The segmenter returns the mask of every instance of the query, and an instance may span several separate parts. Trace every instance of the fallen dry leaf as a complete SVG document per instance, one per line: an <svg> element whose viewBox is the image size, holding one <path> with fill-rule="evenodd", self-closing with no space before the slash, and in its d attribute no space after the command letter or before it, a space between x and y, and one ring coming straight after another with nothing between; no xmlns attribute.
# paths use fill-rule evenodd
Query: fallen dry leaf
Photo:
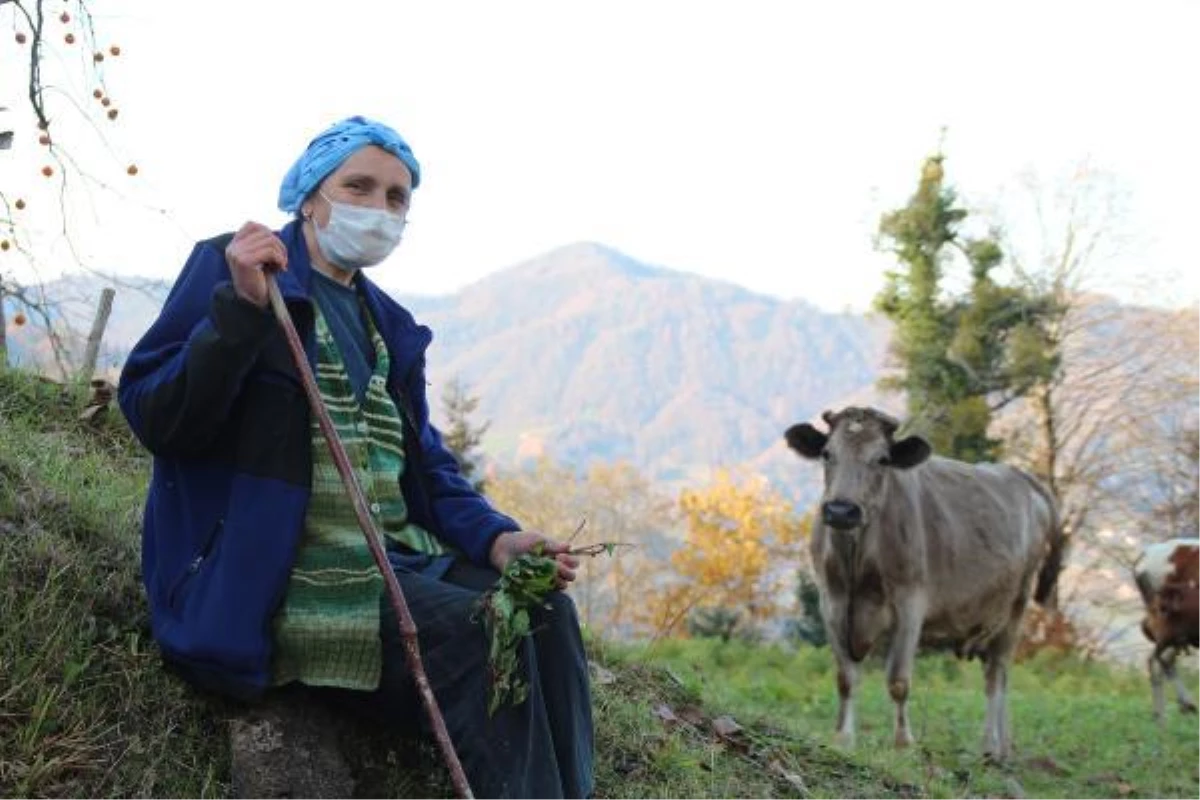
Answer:
<svg viewBox="0 0 1200 800"><path fill-rule="evenodd" d="M652 709L652 713L666 723L677 723L679 720L673 710L666 703L659 703Z"/></svg>
<svg viewBox="0 0 1200 800"><path fill-rule="evenodd" d="M742 727L729 715L723 715L712 720L712 728L718 735L727 738L741 731Z"/></svg>
<svg viewBox="0 0 1200 800"><path fill-rule="evenodd" d="M787 769L779 761L773 760L768 763L769 770L781 778L795 789L803 796L808 796L808 791L806 785L800 775Z"/></svg>

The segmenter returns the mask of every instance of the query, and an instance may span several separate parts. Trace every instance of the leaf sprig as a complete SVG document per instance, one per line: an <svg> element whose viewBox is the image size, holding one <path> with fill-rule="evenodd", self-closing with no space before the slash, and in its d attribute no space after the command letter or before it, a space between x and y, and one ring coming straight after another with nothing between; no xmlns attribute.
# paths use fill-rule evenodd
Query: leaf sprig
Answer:
<svg viewBox="0 0 1200 800"><path fill-rule="evenodd" d="M503 704L519 705L527 697L528 687L521 675L519 651L520 640L532 633L530 611L539 606L549 609L544 599L556 586L557 562L542 554L540 549L511 559L495 585L482 594L476 605L474 618L482 621L490 640L489 651L490 691L488 705L489 715L493 715Z"/></svg>
<svg viewBox="0 0 1200 800"><path fill-rule="evenodd" d="M545 555L540 547L515 557L509 561L496 584L483 593L474 607L473 619L482 622L489 639L489 691L488 710L491 716L504 704L518 705L527 698L528 687L521 675L519 649L520 641L532 633L531 612L540 606L549 610L550 606L545 601L546 596L557 587L557 561ZM595 557L605 552L611 557L618 547L634 547L628 543L603 542L571 548L568 554ZM571 539L584 527L582 522Z"/></svg>

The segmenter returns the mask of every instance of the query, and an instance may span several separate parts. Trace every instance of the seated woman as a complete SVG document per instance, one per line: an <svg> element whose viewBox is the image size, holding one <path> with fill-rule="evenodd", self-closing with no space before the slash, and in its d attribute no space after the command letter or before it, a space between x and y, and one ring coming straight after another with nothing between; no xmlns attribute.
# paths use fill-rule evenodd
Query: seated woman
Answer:
<svg viewBox="0 0 1200 800"><path fill-rule="evenodd" d="M497 511L465 480L430 419L425 389L425 354L433 335L363 273L386 259L400 241L421 168L408 145L393 129L372 120L352 116L316 136L283 180L278 205L295 218L277 232L255 222L196 245L157 318L126 361L118 390L122 411L155 460L145 510L142 564L154 635L166 660L195 684L241 698L257 698L294 682L360 698L398 724L427 727L380 574L309 405L279 325L269 308L265 271L273 270L328 409L348 454L419 632L422 660L458 755L476 795L497 797L583 797L592 794L593 735L587 665L573 602L556 590L521 652L529 694L523 702L488 715L488 642L483 628L471 619L471 606L511 559L538 546L557 559L559 588L573 580L577 562L565 546Z"/></svg>

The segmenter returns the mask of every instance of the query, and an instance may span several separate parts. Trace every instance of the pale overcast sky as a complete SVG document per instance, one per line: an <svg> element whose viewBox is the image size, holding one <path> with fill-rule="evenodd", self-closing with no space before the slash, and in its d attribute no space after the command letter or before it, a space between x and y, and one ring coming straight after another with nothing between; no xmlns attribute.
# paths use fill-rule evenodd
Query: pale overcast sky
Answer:
<svg viewBox="0 0 1200 800"><path fill-rule="evenodd" d="M652 2L416 2L349 0L320 4L251 0L89 0L101 44L120 43L123 53L103 66L121 118L106 134L116 162L136 161L140 175L131 181L117 168L102 175L126 199L94 191L93 223L78 223L77 242L90 264L124 273L173 279L194 240L228 230L251 218L277 226L286 220L275 204L279 180L313 135L338 118L358 113L388 121L408 139L424 169L404 244L374 275L388 287L404 292L445 293L561 244L599 241L649 263L724 279L778 297L804 299L830 309L866 309L889 262L872 248L879 213L903 203L914 189L921 162L945 132L948 177L972 206L1016 217L1029 207L1018 180L1030 172L1048 184L1072 173L1084 158L1122 189L1122 248L1099 287L1142 302L1195 302L1200 292L1194 242L1200 183L1200 117L1195 110L1200 2ZM53 200L39 171L44 154L21 127L22 140L0 160L0 189L42 204ZM0 105L21 109L21 52L7 32L0 48ZM64 263L60 246L48 260Z"/></svg>

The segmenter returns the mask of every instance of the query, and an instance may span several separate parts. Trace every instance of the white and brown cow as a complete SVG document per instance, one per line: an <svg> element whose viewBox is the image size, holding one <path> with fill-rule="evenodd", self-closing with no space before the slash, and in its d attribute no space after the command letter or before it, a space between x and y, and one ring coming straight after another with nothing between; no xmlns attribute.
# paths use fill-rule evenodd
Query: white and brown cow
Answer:
<svg viewBox="0 0 1200 800"><path fill-rule="evenodd" d="M788 445L803 457L824 461L824 492L809 546L828 636L837 661L839 704L836 740L849 746L854 740L853 694L859 666L880 636L892 634L886 669L889 692L895 704L894 744L900 748L913 742L906 708L915 654L920 643L952 644L960 656L980 656L984 666L987 699L983 749L988 756L1003 760L1010 752L1006 694L1007 671L1036 574L1036 600L1043 604L1054 589L1064 550L1054 499L1034 478L1014 467L997 464L969 464L932 455L930 445L917 435L895 440L898 421L874 409L850 407L838 412L825 412L828 434L807 423L792 425L785 434Z"/></svg>
<svg viewBox="0 0 1200 800"><path fill-rule="evenodd" d="M1141 626L1144 634L1154 645L1148 664L1156 718L1161 722L1164 714L1163 681L1164 675L1172 680L1180 710L1187 712L1196 712L1196 704L1184 686L1174 666L1178 655L1200 645L1200 620L1198 590L1200 574L1200 538L1183 538L1150 544L1145 547L1134 564L1134 578L1144 601L1146 613Z"/></svg>

